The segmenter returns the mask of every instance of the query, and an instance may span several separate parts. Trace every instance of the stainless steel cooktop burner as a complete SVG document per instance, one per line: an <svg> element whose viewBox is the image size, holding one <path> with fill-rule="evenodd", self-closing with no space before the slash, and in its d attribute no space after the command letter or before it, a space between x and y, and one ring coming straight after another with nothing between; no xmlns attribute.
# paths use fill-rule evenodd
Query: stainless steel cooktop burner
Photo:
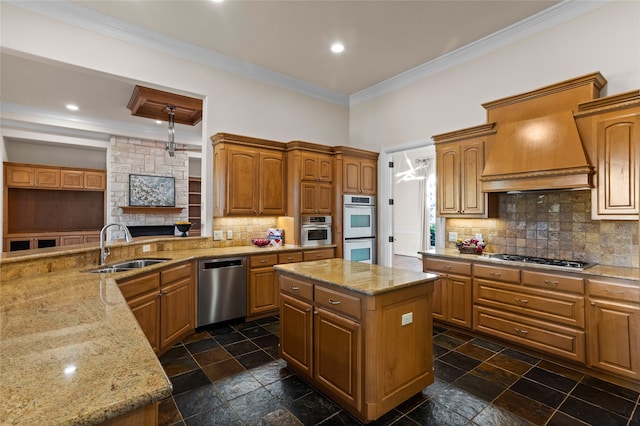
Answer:
<svg viewBox="0 0 640 426"><path fill-rule="evenodd" d="M536 264L554 266L574 269L577 270L583 270L595 265L595 263L581 262L583 261L567 260L551 259L539 257L507 254L490 254L489 257L503 260Z"/></svg>

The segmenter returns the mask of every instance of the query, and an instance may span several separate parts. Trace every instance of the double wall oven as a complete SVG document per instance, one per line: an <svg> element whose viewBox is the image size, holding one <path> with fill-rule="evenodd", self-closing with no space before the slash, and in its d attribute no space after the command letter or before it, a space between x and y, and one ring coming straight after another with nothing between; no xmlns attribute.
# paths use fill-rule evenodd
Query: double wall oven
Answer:
<svg viewBox="0 0 640 426"><path fill-rule="evenodd" d="M376 211L375 196L361 195L350 195L344 194L343 221L343 235L344 239L343 248L343 256L345 260L357 261L367 263L376 263Z"/></svg>

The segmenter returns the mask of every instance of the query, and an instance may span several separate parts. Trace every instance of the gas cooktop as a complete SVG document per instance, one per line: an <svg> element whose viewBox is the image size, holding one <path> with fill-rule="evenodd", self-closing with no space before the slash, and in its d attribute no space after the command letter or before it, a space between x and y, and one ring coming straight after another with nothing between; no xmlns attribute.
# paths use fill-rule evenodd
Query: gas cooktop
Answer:
<svg viewBox="0 0 640 426"><path fill-rule="evenodd" d="M575 270L583 270L595 265L595 263L581 262L583 261L553 259L538 257L520 255L504 254L489 254L488 257L508 261L521 262L535 264L552 266L572 269Z"/></svg>

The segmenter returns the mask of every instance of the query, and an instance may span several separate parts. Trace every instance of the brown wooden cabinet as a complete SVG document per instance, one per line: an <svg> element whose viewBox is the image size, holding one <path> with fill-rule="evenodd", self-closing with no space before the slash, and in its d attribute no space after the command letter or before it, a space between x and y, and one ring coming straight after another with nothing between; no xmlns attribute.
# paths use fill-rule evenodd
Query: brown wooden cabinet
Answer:
<svg viewBox="0 0 640 426"><path fill-rule="evenodd" d="M345 156L343 159L343 179L342 192L345 194L357 194L376 195L377 191L377 160L364 158Z"/></svg>
<svg viewBox="0 0 640 426"><path fill-rule="evenodd" d="M638 90L581 103L575 116L592 163L597 166L596 186L592 191L592 219L623 220L637 220L640 208L640 93Z"/></svg>
<svg viewBox="0 0 640 426"><path fill-rule="evenodd" d="M497 212L497 196L493 194L489 195L481 191L481 183L480 178L484 169L486 136L492 133L492 126L483 125L459 131L433 136L436 146L436 170L438 185L437 210L439 217L485 217L494 216Z"/></svg>
<svg viewBox="0 0 640 426"><path fill-rule="evenodd" d="M510 268L480 264L475 264L473 268L474 298L474 329L483 332L567 359L584 363L586 359L585 348L584 279L575 276Z"/></svg>
<svg viewBox="0 0 640 426"><path fill-rule="evenodd" d="M278 276L282 303L280 313L280 352L288 367L305 379L350 413L365 423L378 418L398 405L433 381L431 334L432 322L429 314L431 302L431 285L411 287L375 296L365 295L298 276L282 271ZM411 322L406 322L407 313L411 313Z"/></svg>
<svg viewBox="0 0 640 426"><path fill-rule="evenodd" d="M181 339L195 330L196 315L195 304L196 299L193 266L190 261L185 263L117 282L133 313L155 352L160 355L165 352Z"/></svg>
<svg viewBox="0 0 640 426"><path fill-rule="evenodd" d="M333 160L332 155L312 152L303 152L300 153L301 171L301 180L304 181L332 182L332 178Z"/></svg>
<svg viewBox="0 0 640 426"><path fill-rule="evenodd" d="M72 170L62 169L60 172L60 189L91 190L106 190L106 174L103 172Z"/></svg>
<svg viewBox="0 0 640 426"><path fill-rule="evenodd" d="M472 292L471 263L425 258L423 266L423 271L438 274L441 278L434 282L433 305L433 318L469 329L472 327Z"/></svg>
<svg viewBox="0 0 640 426"><path fill-rule="evenodd" d="M216 190L214 212L214 216L248 216L265 215L277 216L286 214L286 187L285 182L286 172L285 167L284 144L270 141L225 134L217 134L212 137L214 145L214 178Z"/></svg>
<svg viewBox="0 0 640 426"><path fill-rule="evenodd" d="M14 163L4 163L5 173L5 187L22 188L57 189L80 190L92 190L103 191L106 187L106 173L100 170L80 169L74 169L62 167L44 166L28 164Z"/></svg>
<svg viewBox="0 0 640 426"><path fill-rule="evenodd" d="M640 290L635 282L613 279L588 279L587 325L588 347L588 366L636 380L640 380L640 313Z"/></svg>
<svg viewBox="0 0 640 426"><path fill-rule="evenodd" d="M300 214L314 214L331 215L332 211L333 193L332 185L328 183L300 182Z"/></svg>

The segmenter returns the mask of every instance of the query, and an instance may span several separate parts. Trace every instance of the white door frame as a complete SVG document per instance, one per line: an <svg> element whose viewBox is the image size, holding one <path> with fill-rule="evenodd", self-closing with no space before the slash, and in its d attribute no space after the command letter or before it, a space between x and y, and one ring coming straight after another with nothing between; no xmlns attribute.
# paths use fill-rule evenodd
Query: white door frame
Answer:
<svg viewBox="0 0 640 426"><path fill-rule="evenodd" d="M394 154L404 151L422 148L434 144L433 140L429 139L427 140L418 140L386 148L379 154L378 169L379 182L378 193L378 204L379 208L378 213L379 220L378 229L379 236L378 241L378 264L382 266L393 266L393 242L389 242L389 237L393 236L393 206L389 205L388 200L393 198L394 178L394 171L388 167L388 164Z"/></svg>

